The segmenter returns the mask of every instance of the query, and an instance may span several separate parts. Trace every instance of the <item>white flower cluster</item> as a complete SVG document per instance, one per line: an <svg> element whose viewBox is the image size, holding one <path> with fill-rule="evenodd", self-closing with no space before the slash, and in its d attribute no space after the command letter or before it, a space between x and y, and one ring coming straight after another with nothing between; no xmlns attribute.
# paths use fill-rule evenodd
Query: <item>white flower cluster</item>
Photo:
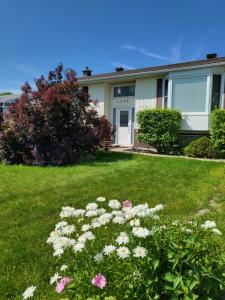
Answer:
<svg viewBox="0 0 225 300"><path fill-rule="evenodd" d="M108 256L113 253L116 252L116 253L120 259L124 259L129 258L133 253L133 257L139 258L143 258L147 256L148 250L143 247L138 246L134 248L132 252L131 251L127 246L120 246L117 248L113 245L108 245L104 247L102 253L98 253L94 256L94 260L97 262L101 262L104 258L104 254L106 256Z"/></svg>
<svg viewBox="0 0 225 300"><path fill-rule="evenodd" d="M216 228L216 224L215 221L211 221L207 220L208 221L204 221L206 222L200 226L205 229L211 229L211 230L214 234L221 235L222 235L221 231L220 230Z"/></svg>
<svg viewBox="0 0 225 300"><path fill-rule="evenodd" d="M86 246L86 242L95 239L95 236L91 230L104 226L111 222L114 224L120 225L124 224L128 221L130 226L132 227L132 234L137 237L145 238L154 233L146 228L140 227L141 222L140 219L146 217L157 218L159 217L155 214L164 208L162 204L157 205L153 208L149 208L148 203L136 205L132 207L132 205L123 207L122 203L115 199L109 201L107 206L113 210L109 213L105 208L99 207L101 203L103 203L107 200L102 196L97 198L95 202L88 203L84 209L75 209L74 207L68 206L62 207L60 214L60 218L77 218L77 226L80 226L81 235L77 234L76 238L69 238L73 233L78 231L74 225L69 225L66 221L62 221L56 224L54 231L50 235L46 243L52 244L54 252L53 253L54 256L61 256L68 247L72 248L75 253L83 251ZM121 232L115 242L121 247L117 248L111 245L104 247L102 253L96 254L95 259L99 262L103 256L111 253L116 250L120 257L129 256L129 252L125 249L125 245L129 243L129 237L127 233ZM90 222L84 223L85 218L88 218Z"/></svg>

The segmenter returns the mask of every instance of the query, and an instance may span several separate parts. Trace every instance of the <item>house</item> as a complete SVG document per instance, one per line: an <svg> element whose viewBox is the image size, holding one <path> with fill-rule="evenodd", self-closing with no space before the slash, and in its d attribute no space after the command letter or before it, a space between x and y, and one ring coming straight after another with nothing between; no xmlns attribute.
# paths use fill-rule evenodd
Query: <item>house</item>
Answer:
<svg viewBox="0 0 225 300"><path fill-rule="evenodd" d="M3 114L7 111L8 107L11 103L16 102L20 96L20 94L12 94L10 95L0 96L0 122L3 118Z"/></svg>
<svg viewBox="0 0 225 300"><path fill-rule="evenodd" d="M115 72L102 74L92 75L92 71L87 68L83 71L83 76L79 78L78 83L88 91L92 99L98 100L97 109L100 114L106 116L116 128L116 132L113 140L113 144L118 145L138 145L137 136L138 125L135 116L138 111L148 108L168 108L179 110L182 114L182 125L180 135L187 138L192 138L201 135L205 135L209 133L210 123L210 112L216 108L225 108L224 92L225 80L225 57L219 57L215 54L208 54L206 59L202 60L138 69L130 70L125 70L122 68L116 68Z"/></svg>

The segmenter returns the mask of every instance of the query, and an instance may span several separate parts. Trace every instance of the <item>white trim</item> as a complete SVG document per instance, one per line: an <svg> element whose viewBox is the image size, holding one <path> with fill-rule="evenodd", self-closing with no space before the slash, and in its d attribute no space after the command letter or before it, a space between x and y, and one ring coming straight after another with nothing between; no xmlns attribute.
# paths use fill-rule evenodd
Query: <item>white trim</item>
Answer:
<svg viewBox="0 0 225 300"><path fill-rule="evenodd" d="M225 85L225 71L222 75L221 79L221 83L220 96L220 108L223 109L224 107L224 95L225 89L224 91Z"/></svg>
<svg viewBox="0 0 225 300"><path fill-rule="evenodd" d="M197 115L201 116L205 115L209 115L209 113L207 112L181 112L181 115L190 115L199 116Z"/></svg>
<svg viewBox="0 0 225 300"><path fill-rule="evenodd" d="M207 76L206 92L206 98L205 111L210 114L211 112L212 96L212 80L213 74L211 74Z"/></svg>
<svg viewBox="0 0 225 300"><path fill-rule="evenodd" d="M174 76L168 76L168 79L179 79L188 78L199 77L206 76L204 77L208 76L211 72L206 72L208 73L193 74L195 73L185 75L181 74L183 75L178 74Z"/></svg>
<svg viewBox="0 0 225 300"><path fill-rule="evenodd" d="M170 79L172 78L168 79L168 104L167 104L169 109L172 109L172 95L173 97L172 92L173 92L172 89L172 79Z"/></svg>
<svg viewBox="0 0 225 300"><path fill-rule="evenodd" d="M132 128L132 107L127 108L119 107L120 108L116 108L116 136L115 141L117 145L127 146L131 146L132 144L132 133L133 135ZM119 131L120 114L120 111L128 111L128 130L130 130L130 134L129 132L130 138L129 137L130 143L126 144L119 144L119 135L118 137Z"/></svg>

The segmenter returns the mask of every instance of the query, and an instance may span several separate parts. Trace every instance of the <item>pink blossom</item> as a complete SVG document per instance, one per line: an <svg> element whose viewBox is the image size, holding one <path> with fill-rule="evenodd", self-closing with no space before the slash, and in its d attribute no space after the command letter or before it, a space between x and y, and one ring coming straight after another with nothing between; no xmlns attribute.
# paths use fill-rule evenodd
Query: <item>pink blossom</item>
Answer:
<svg viewBox="0 0 225 300"><path fill-rule="evenodd" d="M64 289L66 285L68 285L71 280L71 279L67 277L63 277L57 284L56 288L56 292L59 293L61 293Z"/></svg>
<svg viewBox="0 0 225 300"><path fill-rule="evenodd" d="M91 281L93 285L101 289L103 289L105 287L106 283L106 278L100 273L99 273L91 280L93 281Z"/></svg>
<svg viewBox="0 0 225 300"><path fill-rule="evenodd" d="M128 208L132 208L132 202L130 200L126 200L124 201L123 202L123 207Z"/></svg>

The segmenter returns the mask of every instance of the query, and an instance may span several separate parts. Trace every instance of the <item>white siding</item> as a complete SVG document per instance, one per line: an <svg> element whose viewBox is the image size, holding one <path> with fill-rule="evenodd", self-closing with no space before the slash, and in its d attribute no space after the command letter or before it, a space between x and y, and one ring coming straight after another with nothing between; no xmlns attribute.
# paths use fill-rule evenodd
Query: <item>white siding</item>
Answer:
<svg viewBox="0 0 225 300"><path fill-rule="evenodd" d="M157 82L156 78L145 78L141 79L137 79L136 81L135 96L135 110L136 114L139 110L142 110L146 108L155 108L156 106L156 88Z"/></svg>
<svg viewBox="0 0 225 300"><path fill-rule="evenodd" d="M182 120L181 129L183 130L187 130L191 131L192 130L205 131L209 130L209 120L210 115L207 113L196 113L192 112L194 113L182 113Z"/></svg>
<svg viewBox="0 0 225 300"><path fill-rule="evenodd" d="M96 100L98 101L96 109L100 115L104 115L104 109L105 91L105 85L102 83L98 83L100 84L90 84L89 87L89 93L92 100Z"/></svg>

